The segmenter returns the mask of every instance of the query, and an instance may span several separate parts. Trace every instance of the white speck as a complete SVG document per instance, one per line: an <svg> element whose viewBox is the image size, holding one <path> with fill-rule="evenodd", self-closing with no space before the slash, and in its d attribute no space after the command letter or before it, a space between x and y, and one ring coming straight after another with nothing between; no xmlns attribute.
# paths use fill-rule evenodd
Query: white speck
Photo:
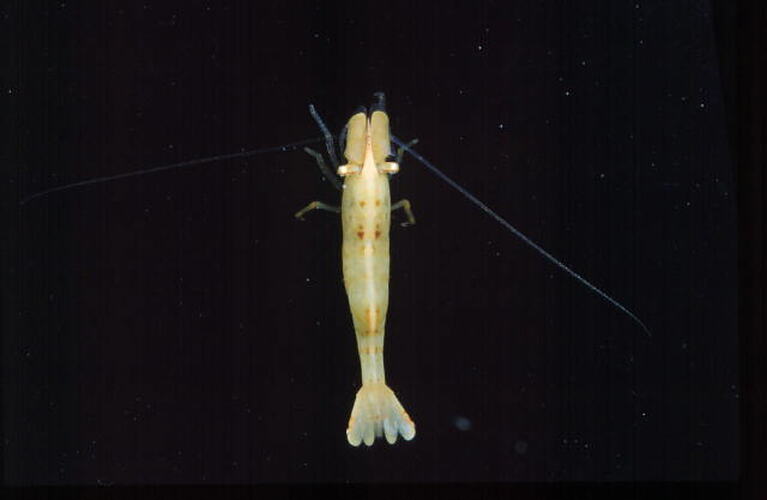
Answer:
<svg viewBox="0 0 767 500"><path fill-rule="evenodd" d="M319 38L319 34L318 33L314 33L313 36L315 39Z"/></svg>
<svg viewBox="0 0 767 500"><path fill-rule="evenodd" d="M638 3L635 4L635 9L639 9L640 8L640 4Z"/></svg>
<svg viewBox="0 0 767 500"><path fill-rule="evenodd" d="M705 103L700 103L699 106L702 109L706 108L705 107Z"/></svg>
<svg viewBox="0 0 767 500"><path fill-rule="evenodd" d="M498 127L501 131L504 127L504 124L502 123L501 122L498 126Z"/></svg>
<svg viewBox="0 0 767 500"><path fill-rule="evenodd" d="M643 45L644 44L644 40L642 39L641 38L638 42L639 45Z"/></svg>
<svg viewBox="0 0 767 500"><path fill-rule="evenodd" d="M692 206L691 205L691 202L689 201L688 201L684 204L688 207Z"/></svg>
<svg viewBox="0 0 767 500"><path fill-rule="evenodd" d="M604 179L605 178L605 174L604 173L600 173L599 175L600 179Z"/></svg>
<svg viewBox="0 0 767 500"><path fill-rule="evenodd" d="M12 95L13 93L13 89L11 88L10 87L7 91L8 95Z"/></svg>
<svg viewBox="0 0 767 500"><path fill-rule="evenodd" d="M483 46L482 45L478 45L477 49L479 50L477 51L481 51L483 50Z"/></svg>
<svg viewBox="0 0 767 500"><path fill-rule="evenodd" d="M682 102L686 102L688 99L688 97L687 96L683 96L680 98Z"/></svg>
<svg viewBox="0 0 767 500"><path fill-rule="evenodd" d="M566 90L564 94L566 96L570 96L571 92L568 90Z"/></svg>
<svg viewBox="0 0 767 500"><path fill-rule="evenodd" d="M583 60L580 62L581 66L585 67L587 64L586 60Z"/></svg>
<svg viewBox="0 0 767 500"><path fill-rule="evenodd" d="M457 429L461 431L467 431L471 430L472 426L472 422L467 418L462 416L458 416L454 418L454 424Z"/></svg>
<svg viewBox="0 0 767 500"><path fill-rule="evenodd" d="M641 414L642 417L645 418L647 417L647 413L646 411L642 411Z"/></svg>
<svg viewBox="0 0 767 500"><path fill-rule="evenodd" d="M310 278L308 277L304 280L308 283L310 282Z"/></svg>
<svg viewBox="0 0 767 500"><path fill-rule="evenodd" d="M559 78L558 76L558 81L561 82L563 82L563 78L561 75Z"/></svg>

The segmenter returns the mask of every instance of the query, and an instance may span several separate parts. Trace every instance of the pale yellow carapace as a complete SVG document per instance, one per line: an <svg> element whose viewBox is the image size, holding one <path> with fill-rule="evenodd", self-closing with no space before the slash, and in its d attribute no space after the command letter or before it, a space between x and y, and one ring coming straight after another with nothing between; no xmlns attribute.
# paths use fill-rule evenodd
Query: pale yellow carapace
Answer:
<svg viewBox="0 0 767 500"><path fill-rule="evenodd" d="M340 210L343 230L342 257L343 276L355 330L361 366L362 385L357 394L346 433L350 444L357 446L362 442L369 446L379 437L384 436L389 443L395 443L399 434L408 441L415 436L415 425L398 400L394 393L386 384L383 358L385 325L388 306L389 276L389 235L392 210L398 208L405 210L411 223L414 221L408 200L403 200L392 206L390 196L388 176L399 171L399 163L388 160L391 154L388 116L383 109L383 95L379 99L379 106L370 113L358 112L349 119L346 132L346 145L344 153L347 163L338 167L337 173L344 178L342 201ZM307 210L322 208L334 211L339 210L319 202L314 202L295 215L300 218ZM311 152L312 156L319 157L317 153Z"/></svg>

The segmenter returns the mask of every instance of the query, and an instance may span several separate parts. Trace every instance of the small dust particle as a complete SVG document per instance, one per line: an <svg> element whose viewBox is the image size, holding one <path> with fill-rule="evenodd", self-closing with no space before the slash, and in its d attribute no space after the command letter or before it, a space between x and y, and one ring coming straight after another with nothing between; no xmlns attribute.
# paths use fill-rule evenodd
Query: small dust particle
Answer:
<svg viewBox="0 0 767 500"><path fill-rule="evenodd" d="M457 429L461 431L467 431L471 430L472 425L471 421L467 418L462 416L458 416L454 418L454 424Z"/></svg>

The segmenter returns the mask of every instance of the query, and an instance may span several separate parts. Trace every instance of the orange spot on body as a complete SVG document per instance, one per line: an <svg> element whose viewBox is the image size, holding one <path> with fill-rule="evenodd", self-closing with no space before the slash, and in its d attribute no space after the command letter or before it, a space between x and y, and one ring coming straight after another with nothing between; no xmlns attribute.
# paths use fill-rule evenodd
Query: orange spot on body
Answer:
<svg viewBox="0 0 767 500"><path fill-rule="evenodd" d="M366 205L366 201L362 200L358 202L360 207L364 207Z"/></svg>
<svg viewBox="0 0 767 500"><path fill-rule="evenodd" d="M378 354L383 353L383 347L381 346L374 346L370 347L363 347L358 350L362 354L368 354L366 355L374 354Z"/></svg>
<svg viewBox="0 0 767 500"><path fill-rule="evenodd" d="M359 231L358 230L357 235L360 239L363 239L364 235L364 231Z"/></svg>
<svg viewBox="0 0 767 500"><path fill-rule="evenodd" d="M381 204L381 200L380 199L376 199L375 201L375 205L378 206L382 205Z"/></svg>

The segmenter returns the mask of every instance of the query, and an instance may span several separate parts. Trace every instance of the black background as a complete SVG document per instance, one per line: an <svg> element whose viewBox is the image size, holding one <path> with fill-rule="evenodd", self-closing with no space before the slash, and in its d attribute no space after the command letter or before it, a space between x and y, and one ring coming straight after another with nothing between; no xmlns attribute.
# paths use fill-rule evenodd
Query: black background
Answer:
<svg viewBox="0 0 767 500"><path fill-rule="evenodd" d="M335 132L374 91L386 91L394 135L420 139L419 151L533 239L639 315L652 331L651 339L630 319L562 273L408 157L392 183L393 198L410 198L419 224L410 228L393 227L391 292L386 349L387 380L417 424L414 442L354 449L343 435L359 379L358 358L340 273L340 223L332 214L315 213L303 224L291 215L314 198L335 204L338 195L302 151L269 154L111 182L52 194L19 208L11 300L6 302L14 327L4 333L4 417L5 481L15 484L234 483L301 481L365 481L732 480L738 476L738 398L735 192L711 10L706 2L518 2L369 3L118 2L86 7L65 2L39 8L23 1L3 15L27 30L16 42L17 72L2 91L16 109L13 140L18 162L10 180L17 198L68 182L319 136L306 108L313 102Z"/></svg>

